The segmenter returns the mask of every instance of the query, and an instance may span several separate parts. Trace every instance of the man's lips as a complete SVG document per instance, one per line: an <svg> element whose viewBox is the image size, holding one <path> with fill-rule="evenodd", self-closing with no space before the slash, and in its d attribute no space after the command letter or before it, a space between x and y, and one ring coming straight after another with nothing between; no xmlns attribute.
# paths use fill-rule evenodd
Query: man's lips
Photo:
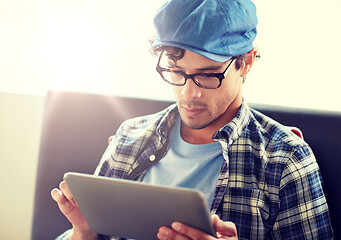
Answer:
<svg viewBox="0 0 341 240"><path fill-rule="evenodd" d="M183 109L186 116L189 117L195 117L201 113L205 110L204 108L192 107L190 107L182 106L182 110Z"/></svg>

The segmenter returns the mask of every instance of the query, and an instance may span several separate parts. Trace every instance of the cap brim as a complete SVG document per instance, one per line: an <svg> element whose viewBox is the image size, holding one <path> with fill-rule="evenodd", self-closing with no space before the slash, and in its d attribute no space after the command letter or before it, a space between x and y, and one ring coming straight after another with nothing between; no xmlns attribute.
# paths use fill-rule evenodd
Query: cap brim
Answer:
<svg viewBox="0 0 341 240"><path fill-rule="evenodd" d="M151 47L168 46L176 47L180 48L194 52L211 60L218 62L225 62L231 59L233 57L231 56L220 55L204 51L200 49L196 48L186 45L174 42L162 41L156 39L153 43Z"/></svg>

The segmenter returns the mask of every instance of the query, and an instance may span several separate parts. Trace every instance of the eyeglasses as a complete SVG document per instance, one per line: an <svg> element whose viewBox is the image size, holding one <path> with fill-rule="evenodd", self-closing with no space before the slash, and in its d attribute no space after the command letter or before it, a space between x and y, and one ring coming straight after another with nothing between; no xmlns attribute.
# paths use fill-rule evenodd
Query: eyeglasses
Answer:
<svg viewBox="0 0 341 240"><path fill-rule="evenodd" d="M232 58L232 60L228 65L225 70L221 73L205 73L187 74L181 71L177 71L172 69L164 68L160 66L160 61L163 55L163 52L160 56L156 67L156 71L159 73L163 80L172 85L177 86L183 86L187 83L187 79L192 79L195 84L200 87L206 89L216 89L220 87L222 83L222 81L225 77L226 72L232 64L236 58Z"/></svg>

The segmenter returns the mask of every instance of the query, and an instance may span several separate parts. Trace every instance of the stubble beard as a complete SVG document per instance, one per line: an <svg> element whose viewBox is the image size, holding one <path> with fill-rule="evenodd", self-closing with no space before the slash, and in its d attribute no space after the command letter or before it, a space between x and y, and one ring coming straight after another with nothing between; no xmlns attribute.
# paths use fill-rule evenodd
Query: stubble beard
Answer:
<svg viewBox="0 0 341 240"><path fill-rule="evenodd" d="M181 116L182 121L185 126L193 130L199 130L203 129L207 127L216 121L221 115L217 116L213 116L211 112L210 112L207 107L205 111L207 114L207 116L202 120L198 120L194 117L187 117L185 120L185 118Z"/></svg>
<svg viewBox="0 0 341 240"><path fill-rule="evenodd" d="M212 124L215 120L216 121L217 118L213 119L204 123L200 124L201 123L196 124L192 124L188 123L182 119L182 122L189 128L193 130L200 130L205 128ZM194 118L189 118L190 120L194 120Z"/></svg>

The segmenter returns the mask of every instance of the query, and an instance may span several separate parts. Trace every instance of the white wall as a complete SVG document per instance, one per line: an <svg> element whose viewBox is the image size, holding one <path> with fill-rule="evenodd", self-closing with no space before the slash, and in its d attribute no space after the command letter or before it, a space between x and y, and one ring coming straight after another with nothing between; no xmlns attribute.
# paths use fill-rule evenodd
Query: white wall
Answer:
<svg viewBox="0 0 341 240"><path fill-rule="evenodd" d="M0 93L0 161L1 165L0 184L0 239L21 240L30 239L35 182L42 121L44 97L40 96L33 96L25 95Z"/></svg>
<svg viewBox="0 0 341 240"><path fill-rule="evenodd" d="M259 33L256 44L260 50L262 57L254 67L245 86L245 96L250 101L282 105L324 109L341 110L341 94L339 93L341 85L340 64L340 58L341 50L340 46L341 38L341 15L339 11L341 7L341 1L337 0L274 0L270 1L262 0L255 0L258 9L259 23Z"/></svg>

